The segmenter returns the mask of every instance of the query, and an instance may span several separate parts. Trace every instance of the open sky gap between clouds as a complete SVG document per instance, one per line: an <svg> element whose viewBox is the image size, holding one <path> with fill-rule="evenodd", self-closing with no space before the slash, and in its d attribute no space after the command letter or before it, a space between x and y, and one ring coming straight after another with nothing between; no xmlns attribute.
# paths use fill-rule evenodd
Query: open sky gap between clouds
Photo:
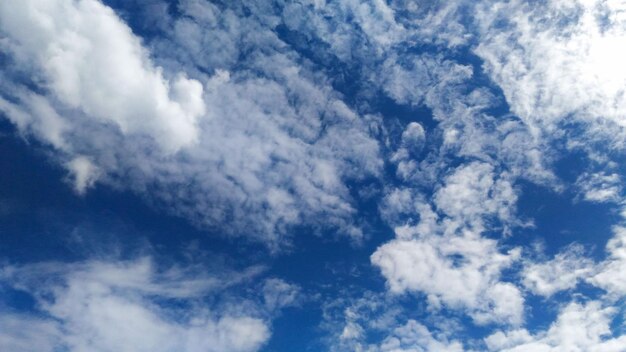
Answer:
<svg viewBox="0 0 626 352"><path fill-rule="evenodd" d="M90 0L0 2L0 111L21 138L37 141L52 162L64 170L77 197L89 197L94 188L105 187L136 194L156 210L184 219L201 230L259 245L259 251L279 256L298 252L296 234L304 231L350 243L349 251L375 244L366 263L356 263L350 275L359 276L359 264L378 271L386 289L331 286L330 293L302 292L301 284L269 276L257 267L208 274L189 264L160 268L154 256L61 263L5 264L0 272L3 290L24 292L32 297L37 313L21 313L9 307L1 319L0 345L16 351L40 350L101 351L254 351L272 348L272 323L286 307L321 301L320 340L324 349L336 351L626 351L621 307L626 290L626 237L623 187L626 108L626 3L617 0L457 2L325 0L296 2L268 1L207 2L202 0L109 2ZM533 213L521 206L532 187L542 189L547 198L567 198L572 208L586 203L611 211L614 223L601 224L608 230L589 244L573 240L562 246L545 248L557 234L543 232ZM554 314L538 324L534 318L546 304ZM375 219L365 217L367 204L374 204ZM603 248L601 258L589 254L593 246ZM381 232L394 232L383 238L374 237ZM531 239L531 231L546 239ZM226 298L233 287L242 289ZM255 295L244 287L257 287Z"/></svg>

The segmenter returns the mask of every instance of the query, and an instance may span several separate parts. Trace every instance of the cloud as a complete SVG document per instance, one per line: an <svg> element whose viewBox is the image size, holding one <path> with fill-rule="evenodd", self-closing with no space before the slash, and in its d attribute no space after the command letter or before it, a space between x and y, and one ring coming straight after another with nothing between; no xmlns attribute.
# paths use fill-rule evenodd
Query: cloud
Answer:
<svg viewBox="0 0 626 352"><path fill-rule="evenodd" d="M583 304L574 302L567 305L561 310L556 320L547 331L543 331L533 336L524 329L505 332L497 332L486 339L486 343L490 351L549 351L553 352L562 351L600 351L604 352L615 351L622 351L626 346L626 336L612 336L610 326L611 321L616 312L615 308L603 307L602 303L597 301L591 301Z"/></svg>
<svg viewBox="0 0 626 352"><path fill-rule="evenodd" d="M459 330L450 319L435 314L418 319L408 318L406 316L414 316L415 312L402 306L395 296L368 291L356 293L356 297L342 291L345 294L326 303L324 310L324 320L323 328L329 331L331 336L328 342L330 351L364 351L371 352L394 351L463 351L462 343L451 337ZM426 324L434 327L430 329Z"/></svg>
<svg viewBox="0 0 626 352"><path fill-rule="evenodd" d="M464 350L461 343L454 341L449 342L445 340L441 341L435 338L425 326L413 320L410 320L403 326L396 328L391 336L386 337L379 347L378 351L393 352L409 352L414 351L433 352L438 351L461 352Z"/></svg>
<svg viewBox="0 0 626 352"><path fill-rule="evenodd" d="M197 0L155 3L156 16L144 20L156 35L139 38L113 10L96 0L28 0L16 5L0 5L0 49L4 66L0 75L0 110L22 134L55 149L53 159L65 168L77 194L84 194L99 184L140 194L152 205L216 233L253 238L279 250L300 225L320 233L339 232L359 242L367 237L360 222L358 183L378 178L372 187L384 195L377 209L396 237L379 246L369 259L386 280L387 290L343 309L333 332L337 350L386 351L460 350L473 344L399 308L398 300L423 301L430 316L469 316L476 325L498 324L509 327L485 340L491 350L552 350L618 348L623 339L610 337L609 322L616 312L608 304L626 291L623 230L620 226L607 246L608 258L598 263L584 256L583 247L569 246L547 262L522 258L514 229L531 224L518 219L516 205L525 181L561 190L566 182L557 178L550 166L565 153L580 147L595 167L611 160L605 148L624 147L624 51L616 49L624 39L624 7L612 1L554 1L538 4L521 1L478 3L463 1L417 5L410 1L307 1L295 3L264 1L214 3ZM249 277L243 274L233 279L203 275L188 269L157 270L148 260L130 262L14 267L3 271L9 286L30 293L38 304L38 314L9 313L0 322L9 327L0 342L18 351L30 338L41 351L63 345L71 350L187 350L257 351L270 338L269 316L299 303L300 288L275 277L262 282L254 299L240 302L239 297L208 308L205 299ZM524 289L547 298L565 289L573 292L582 281L606 291L599 302L566 304L553 326L544 332L522 329L525 309ZM587 202L621 202L621 177L614 162L601 172L589 166L573 185ZM379 113L379 99L405 109L426 108L430 114L411 116L409 121Z"/></svg>
<svg viewBox="0 0 626 352"><path fill-rule="evenodd" d="M484 61L484 67L490 76L502 89L513 112L524 120L532 129L535 135L551 138L562 136L559 126L578 124L587 132L585 138L607 138L616 146L623 146L624 129L623 118L626 114L624 83L626 82L626 71L622 64L626 59L626 51L619 45L626 34L625 27L624 5L616 1L553 1L537 4L520 1L512 1L494 6L487 4L478 6L476 19L480 34L479 43L475 51Z"/></svg>
<svg viewBox="0 0 626 352"><path fill-rule="evenodd" d="M29 294L35 301L38 312L7 312L0 318L2 325L8 327L0 332L0 341L3 347L16 351L30 351L35 346L39 346L38 350L47 351L62 349L70 351L170 351L174 350L197 351L257 351L270 338L270 328L265 316L250 311L246 314L227 306L211 307L202 303L204 299L231 285L254 275L254 271L235 274L222 278L200 274L191 269L176 267L163 271L157 270L150 258L140 258L132 261L114 262L93 261L71 264L47 263L4 267L0 273L3 286Z"/></svg>
<svg viewBox="0 0 626 352"><path fill-rule="evenodd" d="M409 59L403 56L389 55L382 64L382 73L377 79L386 93L397 102L403 104L419 105L424 103L434 107L437 103L438 95L453 89L458 85L472 77L473 71L471 66L458 64L454 61L445 59L441 55L421 54Z"/></svg>
<svg viewBox="0 0 626 352"><path fill-rule="evenodd" d="M517 200L517 195L510 182L504 175L495 180L494 168L490 164L474 162L460 167L445 179L444 186L437 190L433 197L433 201L439 211L453 219L463 221L464 223L481 227L481 223L484 216L496 216L503 222L512 219L511 211Z"/></svg>
<svg viewBox="0 0 626 352"><path fill-rule="evenodd" d="M514 212L518 194L511 183L514 178L508 172L496 170L491 163L474 161L461 164L446 175L438 185L433 186L432 196L423 195L410 188L394 189L388 194L380 210L384 217L392 223L402 223L403 219L411 225L399 225L395 227L395 239L380 246L371 257L371 262L380 269L390 291L397 294L408 293L424 294L431 310L449 309L462 311L470 316L476 324L483 325L490 323L519 325L523 322L524 299L520 290L514 283L501 281L501 273L520 258L521 253L518 247L502 253L497 240L481 236L484 231L496 221L506 227L519 224Z"/></svg>
<svg viewBox="0 0 626 352"><path fill-rule="evenodd" d="M230 235L242 235L264 242L275 249L282 246L289 229L302 225L344 234L358 241L364 236L355 217L354 201L346 183L378 176L382 168L378 143L370 134L370 121L347 106L324 75L315 72L260 19L242 15L233 9L217 7L206 2L183 1L178 6L182 16L162 18L162 36L147 43L134 34L112 9L95 0L55 0L50 2L30 0L17 6L0 6L2 50L7 57L0 93L0 109L23 133L55 148L57 161L67 168L77 193L83 193L98 183L138 193L154 206L187 219L199 227Z"/></svg>
<svg viewBox="0 0 626 352"><path fill-rule="evenodd" d="M501 271L519 257L519 252L514 251L508 254L498 253L496 242L467 232L464 236L444 236L434 235L422 238L406 239L397 239L387 243L378 248L371 258L373 264L379 267L386 280L390 291L396 293L412 292L425 294L430 307L435 310L443 307L464 311L471 316L476 323L481 325L492 322L517 325L523 321L523 308L524 300L516 286L499 280ZM412 233L411 228L397 229L397 232Z"/></svg>
<svg viewBox="0 0 626 352"><path fill-rule="evenodd" d="M609 256L599 265L597 274L589 278L589 282L606 290L610 295L619 297L624 295L626 291L626 228L619 226L613 228L614 236L608 242L606 248Z"/></svg>
<svg viewBox="0 0 626 352"><path fill-rule="evenodd" d="M87 0L72 2L63 0L45 1L32 0L13 5L5 4L0 8L1 30L9 39L11 49L28 58L30 64L37 68L32 74L43 81L51 96L63 103L66 107L83 112L85 116L115 125L125 134L144 134L156 139L164 150L173 152L197 140L198 132L196 127L197 119L204 114L205 108L202 98L203 89L201 84L182 75L166 79L161 70L151 63L148 52L142 47L140 41L112 10L97 1Z"/></svg>
<svg viewBox="0 0 626 352"><path fill-rule="evenodd" d="M23 315L4 312L0 318L0 323L3 328L0 334L0 346L5 350L19 352L26 352L34 350L44 352L53 352L58 350L56 346L62 346L62 332L59 325L53 321L49 321L35 317L30 317Z"/></svg>
<svg viewBox="0 0 626 352"><path fill-rule="evenodd" d="M71 177L72 177L75 190L78 194L84 194L88 188L92 187L96 181L98 176L98 170L88 158L82 156L78 156L72 160L68 163L67 168L70 172Z"/></svg>
<svg viewBox="0 0 626 352"><path fill-rule="evenodd" d="M300 288L294 284L290 284L278 278L272 278L265 281L262 289L264 302L267 309L272 312L287 307L296 305L301 295Z"/></svg>
<svg viewBox="0 0 626 352"><path fill-rule="evenodd" d="M586 257L582 246L578 245L571 245L559 253L551 260L544 262L531 262L525 266L522 272L523 282L524 286L534 293L540 295L548 297L559 291L573 289L582 280L587 278L595 272L595 263Z"/></svg>
<svg viewBox="0 0 626 352"><path fill-rule="evenodd" d="M395 162L410 159L413 157L418 156L424 147L426 141L426 137L424 129L421 124L414 122L410 122L402 133L401 137L400 146L392 156L391 160Z"/></svg>
<svg viewBox="0 0 626 352"><path fill-rule="evenodd" d="M576 186L580 188L582 196L586 201L595 202L614 202L619 201L622 189L621 184L621 179L619 175L615 173L608 174L598 172L600 173L586 173L578 177L576 181Z"/></svg>

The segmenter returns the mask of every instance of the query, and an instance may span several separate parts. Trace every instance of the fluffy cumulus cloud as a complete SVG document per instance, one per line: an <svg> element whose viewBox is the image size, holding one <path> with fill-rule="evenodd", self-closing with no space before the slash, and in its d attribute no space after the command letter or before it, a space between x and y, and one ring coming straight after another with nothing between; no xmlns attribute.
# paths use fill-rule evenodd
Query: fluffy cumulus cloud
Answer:
<svg viewBox="0 0 626 352"><path fill-rule="evenodd" d="M398 220L398 213L405 213L410 218L417 214L417 224L395 227L396 239L380 246L371 257L372 263L379 267L391 291L395 293L411 292L425 295L430 308L435 310L445 308L464 311L478 324L497 323L518 325L523 322L524 300L520 290L512 283L501 280L502 271L509 267L521 257L519 248L501 251L497 240L482 237L486 224L496 220L504 225L514 220L514 206L517 196L505 172L497 176L493 166L487 163L472 162L451 171L434 191L431 204L422 197L414 197L410 192L395 190L387 197L386 211Z"/></svg>
<svg viewBox="0 0 626 352"><path fill-rule="evenodd" d="M375 176L383 165L378 155L378 144L370 135L369 121L348 107L322 76L299 64L298 54L288 49L275 33L254 19L237 17L232 10L218 8L206 2L183 1L178 6L185 16L175 20L165 29L172 40L155 40L152 52L110 8L95 0L50 2L34 0L0 6L2 51L7 57L0 98L0 110L26 135L32 135L57 149L57 156L66 167L78 193L83 193L98 182L136 191L157 206L188 219L203 228L219 228L220 232L243 233L276 246L289 227L302 224L325 227L348 235L358 240L363 234L354 219L353 202L345 180ZM214 50L200 50L196 47L202 40L198 35L217 46ZM242 61L232 61L245 46L250 54ZM232 55L219 44L231 45ZM314 221L321 216L327 217L322 224Z"/></svg>
<svg viewBox="0 0 626 352"><path fill-rule="evenodd" d="M205 108L202 98L203 88L199 81L189 79L182 75L165 78L161 70L153 65L149 59L149 54L142 46L140 41L110 8L97 1L85 1L73 2L60 0L56 1L25 1L18 4L3 4L0 13L2 21L2 30L8 39L3 42L3 49L14 52L17 60L25 60L19 65L29 65L36 69L37 79L48 91L50 96L68 108L84 113L88 117L115 125L125 134L141 134L157 139L164 150L171 152L198 140L197 119L204 114ZM34 92L16 92L14 99L27 99ZM63 126L55 126L54 129L61 130Z"/></svg>
<svg viewBox="0 0 626 352"><path fill-rule="evenodd" d="M425 294L431 308L438 309L443 307L466 310L478 325L493 322L509 323L516 325L523 321L523 299L519 290L513 284L500 281L500 272L520 255L515 251L505 254L499 253L495 241L482 238L478 235L467 232L462 236L441 236L437 235L420 238L407 239L412 229L397 229L404 238L392 241L378 248L372 256L372 262L380 268L387 281L390 290L395 293L412 292Z"/></svg>
<svg viewBox="0 0 626 352"><path fill-rule="evenodd" d="M258 274L258 270L254 268L242 273L233 273L227 277L210 276L198 274L194 270L177 267L162 271L158 271L150 258L141 258L127 262L113 262L95 261L73 264L45 263L22 266L6 266L2 269L1 278L4 289L18 290L31 296L35 303L37 311L30 313L4 312L0 318L3 328L0 334L0 346L10 351L32 351L35 345L39 351L56 351L60 349L75 351L257 351L270 338L270 326L262 309L244 311L237 307L219 306L214 308L202 303L205 299L230 286L248 280Z"/></svg>

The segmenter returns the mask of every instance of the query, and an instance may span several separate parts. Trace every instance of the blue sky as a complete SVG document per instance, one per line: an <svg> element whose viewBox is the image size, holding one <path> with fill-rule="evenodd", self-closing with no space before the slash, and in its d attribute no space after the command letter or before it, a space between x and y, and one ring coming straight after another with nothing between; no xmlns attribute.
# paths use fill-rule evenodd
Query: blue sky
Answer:
<svg viewBox="0 0 626 352"><path fill-rule="evenodd" d="M0 3L0 351L364 351L626 351L624 296L626 292L626 202L623 187L626 134L626 6L623 1L411 1L315 0L298 2L178 0L28 0Z"/></svg>

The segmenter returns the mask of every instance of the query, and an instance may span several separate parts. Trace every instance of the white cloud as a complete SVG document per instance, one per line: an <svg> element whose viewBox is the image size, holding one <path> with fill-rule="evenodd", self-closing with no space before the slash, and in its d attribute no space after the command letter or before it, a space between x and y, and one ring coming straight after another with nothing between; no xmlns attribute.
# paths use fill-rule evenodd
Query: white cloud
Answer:
<svg viewBox="0 0 626 352"><path fill-rule="evenodd" d="M476 324L483 325L490 323L520 325L524 319L524 299L518 287L512 283L501 280L501 273L520 258L520 248L514 248L504 253L500 250L498 240L485 237L481 234L497 220L506 227L519 222L514 214L518 195L511 183L512 176L505 172L498 173L492 165L485 162L474 161L463 164L451 170L434 189L433 197L427 197L409 188L392 190L381 207L381 212L392 224L402 223L403 218L408 224L395 227L396 238L379 247L371 257L372 263L380 269L387 282L390 291L397 294L408 292L424 295L431 310L443 308L462 311L470 316Z"/></svg>
<svg viewBox="0 0 626 352"><path fill-rule="evenodd" d="M463 1L447 2L418 3L408 0L395 0L391 2L391 6L396 12L399 21L406 27L410 27L410 36L411 40L453 48L466 45L473 35L462 23L462 14L466 9L467 3Z"/></svg>
<svg viewBox="0 0 626 352"><path fill-rule="evenodd" d="M586 137L598 140L620 142L624 136L624 117L626 113L625 93L626 73L623 63L626 59L626 52L621 44L626 36L626 9L621 1L551 1L539 3L530 3L522 1L513 1L494 5L486 3L478 7L477 16L480 31L479 44L475 51L485 62L485 68L493 80L502 88L512 111L523 119L533 130L534 134L550 138L561 136L560 127L567 123L578 123L589 132Z"/></svg>
<svg viewBox="0 0 626 352"><path fill-rule="evenodd" d="M581 281L593 274L595 270L595 263L586 257L582 246L578 245L572 245L556 255L553 259L545 262L531 262L526 265L522 272L523 282L524 286L534 293L540 295L548 297L559 291L573 289Z"/></svg>
<svg viewBox="0 0 626 352"><path fill-rule="evenodd" d="M418 227L427 227L419 233L426 234L433 231L446 231L435 228L442 227L456 228L467 226L480 233L486 225L486 221L495 219L503 224L507 232L509 226L520 225L520 221L516 216L517 191L513 185L515 177L507 172L498 172L490 163L476 161L459 165L456 169L448 170L435 170L435 175L428 175L434 178L438 175L441 181L437 180L437 184L427 186L433 188L432 205L428 205L427 197L419 192L410 184L402 188L394 188L389 190L380 207L380 211L387 220L394 224L408 218L412 222L419 215L420 221ZM445 219L440 226L435 224L440 216ZM448 171L448 175L440 176L444 171Z"/></svg>
<svg viewBox="0 0 626 352"><path fill-rule="evenodd" d="M387 94L396 101L402 104L419 105L425 103L434 106L439 95L443 93L472 77L473 71L471 66L462 65L450 60L446 60L440 55L434 55L422 54L409 59L392 55L386 58L381 67L382 73L375 72L377 77L372 80L380 82L382 87Z"/></svg>
<svg viewBox="0 0 626 352"><path fill-rule="evenodd" d="M384 1L374 1L346 0L345 1L316 3L316 1L288 4L282 10L281 19L289 29L302 32L309 36L315 36L330 46L330 50L342 61L349 62L356 58L370 61L363 54L367 52L377 57L385 54L385 50L401 41L406 35L403 26L395 20L394 10Z"/></svg>
<svg viewBox="0 0 626 352"><path fill-rule="evenodd" d="M626 292L626 228L621 226L617 226L613 229L614 235L607 244L608 257L604 261L600 263L597 274L589 278L589 282L606 290L610 295L623 296Z"/></svg>
<svg viewBox="0 0 626 352"><path fill-rule="evenodd" d="M621 184L621 179L619 175L615 173L609 174L599 172L597 173L586 173L578 177L576 181L576 185L580 190L585 200L593 202L615 202L620 200L621 193L622 189Z"/></svg>
<svg viewBox="0 0 626 352"><path fill-rule="evenodd" d="M346 180L378 175L382 167L377 142L370 135L368 121L349 108L333 90L326 77L312 71L258 18L242 16L227 8L220 9L206 2L181 2L180 9L186 16L162 19L166 39L155 39L148 50L124 22L109 8L94 0L71 1L67 0L42 1L30 0L15 6L5 4L0 7L2 48L8 57L0 92L0 109L26 136L33 136L56 148L59 162L67 167L78 193L83 193L97 181L117 188L130 189L142 195L152 204L189 220L201 228L258 239L277 249L291 227L304 224L319 229L335 230L358 241L364 234L354 218L353 202ZM17 78L31 77L29 85ZM246 50L245 58L240 60L240 50Z"/></svg>
<svg viewBox="0 0 626 352"><path fill-rule="evenodd" d="M323 327L331 333L329 341L329 350L334 351L383 352L398 351L414 352L437 351L463 351L462 344L451 337L457 330L453 323L442 316L435 315L418 320L405 317L407 312L411 316L413 311L403 309L399 303L395 300L396 296L366 291L359 291L356 297L340 296L327 303L324 310L324 322ZM431 330L425 325L427 320L436 327Z"/></svg>
<svg viewBox="0 0 626 352"><path fill-rule="evenodd" d="M434 352L438 351L461 352L464 350L461 343L457 341L453 341L439 340L433 336L429 330L423 325L414 320L409 320L405 325L395 329L392 335L387 337L381 344L377 351L386 352Z"/></svg>
<svg viewBox="0 0 626 352"><path fill-rule="evenodd" d="M499 253L496 241L483 238L466 230L462 236L443 236L435 234L411 239L405 238L414 231L410 228L396 229L399 239L393 240L379 247L371 258L373 264L379 267L388 284L390 291L395 293L414 292L426 295L430 308L436 309L442 306L452 309L459 309L467 312L477 324L485 324L491 322L505 323L517 325L523 321L523 306L524 300L519 290L512 284L500 281L500 272L518 258L519 250L506 254Z"/></svg>
<svg viewBox="0 0 626 352"><path fill-rule="evenodd" d="M12 314L8 312L4 311L0 318L0 326L2 326L0 333L0 348L7 351L24 352L38 351L45 352L54 352L59 350L55 347L62 345L62 332L57 322L44 320L36 317L28 317L24 315Z"/></svg>
<svg viewBox="0 0 626 352"><path fill-rule="evenodd" d="M413 158L420 155L419 154L424 147L426 141L426 137L424 129L418 122L411 122L406 127L401 136L400 146L391 157L392 161L396 162Z"/></svg>
<svg viewBox="0 0 626 352"><path fill-rule="evenodd" d="M0 110L26 135L32 135L57 149L59 162L67 168L77 193L84 193L97 182L138 192L152 203L206 228L254 237L277 247L294 225L311 225L317 229L335 228L357 240L363 237L347 180L379 175L383 165L369 128L380 123L358 115L332 87L346 77L329 77L315 71L331 61L340 71L358 68L357 101L382 93L401 105L429 107L437 125L428 136L438 145L425 145L425 130L418 122L408 122L394 153L390 153L401 186L387 190L379 211L395 229L396 238L379 247L370 259L380 269L391 292L424 295L431 311L461 310L479 324L497 323L517 326L523 322L524 300L519 287L501 277L520 257L520 249L502 250L499 240L483 237L484 231L510 233L509 226L521 225L515 214L518 178L556 186L555 177L547 167L553 155L545 138L567 137L560 128L571 120L582 123L594 139L625 125L623 50L616 50L624 37L624 12L619 12L617 2L553 2L535 5L520 1L473 6L464 1L419 6L409 1L318 1L284 4L252 1L244 7L255 16L242 15L238 5L217 5L198 0L179 1L177 19L161 11L163 36L144 44L111 9L94 0L27 1L14 5L0 5L0 49L11 57L0 83ZM23 320L40 331L41 349L62 344L76 350L123 350L135 342L122 323L133 323L146 334L136 348L192 350L256 350L270 335L267 321L254 314L171 309L153 299L192 301L223 285L222 279L190 279L184 271L156 275L150 265L140 262L125 266L96 263L53 275L65 284L50 283L52 302L30 283L21 285L37 297L49 319L24 316ZM609 258L592 272L593 262L571 248L544 263L526 262L522 283L533 293L549 296L585 280L616 295L626 292L622 229L608 245ZM398 351L461 350L462 345L414 320L398 318L395 312L372 322L348 309L338 334L349 350ZM581 325L588 316L599 324L583 328L597 332L613 310L571 304L548 332L533 334L523 329L493 335L487 342L494 349L561 348L567 329ZM456 49L475 40L487 73L502 88L515 116L491 116L491 108L499 108L497 95L469 83L478 78L473 66L438 55L413 52L424 43ZM619 175L587 172L576 183L587 201L619 201ZM260 309L271 311L297 303L298 287L272 278L261 287ZM289 47L275 30L280 23L300 36L301 42L317 46L310 62ZM13 347L33 337L17 333L24 328L13 315L1 318L12 330L0 338ZM475 37L466 30L461 12L477 10L479 30ZM384 333L380 345L363 342L371 330ZM606 344L600 332L575 346ZM27 85L12 76L12 69L32 79ZM107 327L93 321L111 321Z"/></svg>
<svg viewBox="0 0 626 352"><path fill-rule="evenodd" d="M471 225L481 222L484 216L494 215L504 222L512 220L512 211L517 200L517 195L506 175L496 178L493 166L486 163L475 162L459 167L445 179L444 184L434 195L433 200L438 210L453 219L460 220ZM480 227L481 223L476 225Z"/></svg>
<svg viewBox="0 0 626 352"><path fill-rule="evenodd" d="M28 58L38 70L32 74L44 81L45 86L53 96L69 108L78 110L95 119L114 124L125 134L145 134L154 138L169 153L196 141L199 135L196 126L198 117L204 114L205 108L202 98L203 86L197 81L188 79L182 75L166 80L160 68L154 67L139 40L111 9L94 0L83 0L75 2L60 0L46 1L30 0L12 4L4 3L0 8L1 30L12 41L13 49Z"/></svg>
<svg viewBox="0 0 626 352"><path fill-rule="evenodd" d="M532 335L524 329L494 333L485 340L489 350L505 352L540 351L552 352L583 351L614 352L623 351L626 347L626 336L613 337L610 328L611 321L616 312L615 308L603 307L599 301L592 301L584 304L571 303L564 307L555 321L548 330Z"/></svg>
<svg viewBox="0 0 626 352"><path fill-rule="evenodd" d="M44 141L57 148L63 149L67 147L64 136L69 127L66 121L59 115L45 98L39 95L32 93L21 92L18 98L19 104L12 103L0 97L0 111L5 114L8 118L22 130L31 130L37 135L41 136Z"/></svg>
<svg viewBox="0 0 626 352"><path fill-rule="evenodd" d="M73 180L75 191L79 194L84 194L88 188L92 187L96 181L98 176L98 168L87 158L83 156L78 156L70 161L66 167L70 172L71 176Z"/></svg>
<svg viewBox="0 0 626 352"><path fill-rule="evenodd" d="M77 264L42 263L19 267L11 266L3 268L0 278L4 284L30 294L35 300L41 313L9 313L0 318L7 328L0 331L0 345L13 351L30 351L34 345L41 351L64 349L71 351L240 351L256 351L270 338L270 329L266 320L252 312L241 314L222 306L216 311L202 305L202 298L247 277L252 273L231 274L229 278L210 277L185 268L174 268L159 272L147 257L133 261L113 263L94 261Z"/></svg>

